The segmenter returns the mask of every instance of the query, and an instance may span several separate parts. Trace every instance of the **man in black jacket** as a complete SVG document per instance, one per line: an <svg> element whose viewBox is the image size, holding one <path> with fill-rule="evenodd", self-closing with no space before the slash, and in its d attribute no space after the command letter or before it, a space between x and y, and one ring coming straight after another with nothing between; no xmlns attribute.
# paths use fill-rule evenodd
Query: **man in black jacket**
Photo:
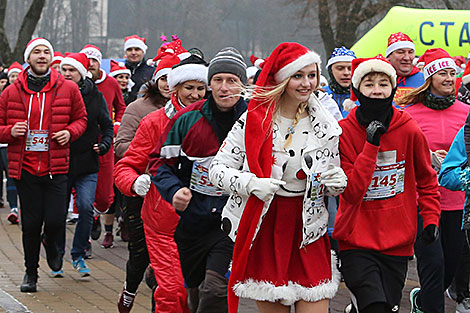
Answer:
<svg viewBox="0 0 470 313"><path fill-rule="evenodd" d="M83 53L71 53L66 56L59 67L65 79L74 81L78 85L86 107L88 121L86 130L80 138L71 144L70 151L70 164L68 176L68 195L69 199L73 187L76 193L76 203L79 215L75 230L71 253L74 267L81 276L90 276L90 271L84 262L85 251L88 247L93 218L93 209L99 166L98 156L107 153L110 148L113 137L113 124L110 118L105 99L92 80L86 76L89 63L88 57ZM64 231L61 251L65 251L65 231ZM57 276L61 275L60 271L53 273Z"/></svg>
<svg viewBox="0 0 470 313"><path fill-rule="evenodd" d="M143 84L151 79L155 70L155 68L146 64L144 57L148 47L145 43L147 39L135 35L133 35L125 38L124 49L126 56L126 60L125 64L127 68L131 71L131 79L135 84L131 90L131 97L136 98L138 97L138 92Z"/></svg>

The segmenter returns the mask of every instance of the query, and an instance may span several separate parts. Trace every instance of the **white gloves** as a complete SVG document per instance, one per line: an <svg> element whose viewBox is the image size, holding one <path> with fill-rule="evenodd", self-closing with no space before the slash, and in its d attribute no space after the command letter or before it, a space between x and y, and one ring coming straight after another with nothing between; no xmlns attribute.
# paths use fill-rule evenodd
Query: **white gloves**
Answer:
<svg viewBox="0 0 470 313"><path fill-rule="evenodd" d="M343 170L339 167L337 167L330 165L328 170L321 174L321 184L325 185L329 192L331 196L336 196L343 192L347 185L347 177Z"/></svg>
<svg viewBox="0 0 470 313"><path fill-rule="evenodd" d="M141 174L135 181L132 187L136 194L142 197L146 197L145 196L149 190L151 185L151 179L149 175L147 174Z"/></svg>
<svg viewBox="0 0 470 313"><path fill-rule="evenodd" d="M248 193L254 195L264 202L268 201L275 193L280 187L286 183L284 181L271 178L260 178L253 176L248 183L246 188Z"/></svg>

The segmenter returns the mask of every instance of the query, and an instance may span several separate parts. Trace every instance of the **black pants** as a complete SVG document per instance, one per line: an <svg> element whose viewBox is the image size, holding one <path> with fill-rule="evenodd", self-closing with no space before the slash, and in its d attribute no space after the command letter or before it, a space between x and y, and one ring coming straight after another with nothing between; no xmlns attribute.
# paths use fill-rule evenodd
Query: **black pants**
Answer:
<svg viewBox="0 0 470 313"><path fill-rule="evenodd" d="M470 241L466 239L462 251L461 259L454 278L455 282L457 297L457 303L461 303L464 298L469 298L470 296L469 286L470 274L470 252L469 245ZM468 232L469 231L465 231L464 234Z"/></svg>
<svg viewBox="0 0 470 313"><path fill-rule="evenodd" d="M44 233L49 244L57 244L61 231L65 224L65 214L67 199L66 195L67 183L67 177L65 174L53 175L52 178L48 175L42 176L35 176L24 170L23 169L20 180L15 180L21 204L22 238L24 251L26 271L29 274L37 274L41 241L41 233L44 223Z"/></svg>
<svg viewBox="0 0 470 313"><path fill-rule="evenodd" d="M423 228L423 221L420 215L418 213L418 219L417 238L414 246L415 254L417 261L417 269L421 288L417 300L418 305L425 313L444 313L444 255L440 239L429 245L425 245L421 242L420 238Z"/></svg>
<svg viewBox="0 0 470 313"><path fill-rule="evenodd" d="M129 251L129 258L126 265L126 290L134 294L142 280L146 269L150 262L144 234L143 222L141 218L141 210L144 198L138 197L129 197L123 195L122 200L123 222L127 228L129 233L128 249Z"/></svg>

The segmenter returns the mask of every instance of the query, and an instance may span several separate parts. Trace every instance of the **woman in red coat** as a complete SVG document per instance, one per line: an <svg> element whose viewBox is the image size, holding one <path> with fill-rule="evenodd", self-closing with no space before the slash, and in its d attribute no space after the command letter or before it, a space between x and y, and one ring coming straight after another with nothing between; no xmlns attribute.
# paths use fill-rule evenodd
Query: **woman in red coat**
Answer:
<svg viewBox="0 0 470 313"><path fill-rule="evenodd" d="M166 103L165 107L150 113L141 120L135 136L121 160L116 164L114 172L115 184L124 195L145 197L142 207L141 215L144 225L145 239L151 265L154 270L158 286L154 294L156 311L174 313L189 312L177 248L173 237L179 218L171 204L162 199L156 188L150 181L150 177L146 172L150 154L156 145L168 122L184 105L188 105L199 100L204 96L207 86L207 66L203 60L195 56L191 56L181 62L170 71L168 78L171 91L171 99ZM134 299L135 291L127 291L125 285L121 298L128 297ZM124 307L133 307L120 300L118 306L120 312L127 312Z"/></svg>

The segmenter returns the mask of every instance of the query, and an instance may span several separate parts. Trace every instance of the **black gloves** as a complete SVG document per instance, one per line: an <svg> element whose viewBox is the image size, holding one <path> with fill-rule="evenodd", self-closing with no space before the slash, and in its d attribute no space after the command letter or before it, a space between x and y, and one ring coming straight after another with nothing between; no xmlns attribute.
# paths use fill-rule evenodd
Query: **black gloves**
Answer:
<svg viewBox="0 0 470 313"><path fill-rule="evenodd" d="M425 245L429 245L435 241L436 241L439 236L439 230L437 226L433 224L430 224L423 229L421 236L421 240Z"/></svg>
<svg viewBox="0 0 470 313"><path fill-rule="evenodd" d="M380 145L380 136L386 132L386 128L385 127L380 121L374 120L374 121L370 122L366 130L367 137L366 138L367 142L368 142L376 146Z"/></svg>
<svg viewBox="0 0 470 313"><path fill-rule="evenodd" d="M100 152L97 154L101 156L105 154L109 151L109 147L103 143L101 143L101 142L97 144Z"/></svg>

